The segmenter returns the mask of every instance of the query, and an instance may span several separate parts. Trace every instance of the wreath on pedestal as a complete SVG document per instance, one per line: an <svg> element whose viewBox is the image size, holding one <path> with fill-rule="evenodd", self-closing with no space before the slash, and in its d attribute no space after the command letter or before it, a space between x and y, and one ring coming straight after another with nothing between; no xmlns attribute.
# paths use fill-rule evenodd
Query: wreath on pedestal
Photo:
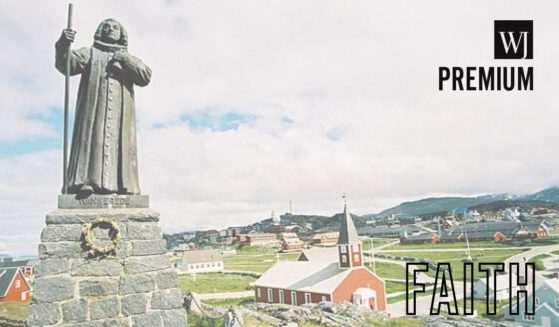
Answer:
<svg viewBox="0 0 559 327"><path fill-rule="evenodd" d="M102 254L107 254L113 252L116 248L121 242L121 235L120 230L118 224L111 219L107 218L97 218L91 223L85 225L83 229L83 233L85 245L91 255ZM101 246L94 243L94 235L93 230L94 228L103 225L108 225L109 229L109 234L111 237L109 244L105 246Z"/></svg>

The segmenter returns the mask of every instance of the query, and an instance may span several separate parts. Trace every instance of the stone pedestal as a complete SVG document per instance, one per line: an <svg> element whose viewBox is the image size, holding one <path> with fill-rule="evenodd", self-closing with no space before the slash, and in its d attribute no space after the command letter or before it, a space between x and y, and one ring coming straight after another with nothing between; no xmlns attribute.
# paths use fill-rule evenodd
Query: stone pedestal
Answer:
<svg viewBox="0 0 559 327"><path fill-rule="evenodd" d="M101 208L93 209L76 208L72 209L58 209L46 216L46 226L42 232L39 248L39 262L37 266L28 322L30 326L169 326L186 327L186 313L182 306L183 300L181 293L177 286L177 276L166 253L166 243L162 236L159 224L159 214L148 208ZM85 241L84 232L90 224L100 218L109 221L118 229L118 245L111 251L103 254L92 252ZM91 230L94 242L104 243L114 241L115 235L104 235L103 229ZM84 204L91 205L92 202L85 201Z"/></svg>

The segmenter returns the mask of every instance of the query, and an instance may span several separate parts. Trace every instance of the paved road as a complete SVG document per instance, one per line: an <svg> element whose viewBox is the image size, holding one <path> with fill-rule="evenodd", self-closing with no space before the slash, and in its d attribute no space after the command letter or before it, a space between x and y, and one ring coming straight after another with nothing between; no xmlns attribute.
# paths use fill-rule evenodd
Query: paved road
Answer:
<svg viewBox="0 0 559 327"><path fill-rule="evenodd" d="M505 271L509 272L509 263L518 263L520 267L520 274L523 275L525 274L524 269L524 263L528 261L532 258L541 254L548 253L559 250L559 244L553 244L555 245L541 246L535 247L525 252L513 256L505 261ZM535 272L535 284L536 290L545 280L545 279L540 272ZM531 278L532 274L530 272L528 275L528 282L531 282Z"/></svg>

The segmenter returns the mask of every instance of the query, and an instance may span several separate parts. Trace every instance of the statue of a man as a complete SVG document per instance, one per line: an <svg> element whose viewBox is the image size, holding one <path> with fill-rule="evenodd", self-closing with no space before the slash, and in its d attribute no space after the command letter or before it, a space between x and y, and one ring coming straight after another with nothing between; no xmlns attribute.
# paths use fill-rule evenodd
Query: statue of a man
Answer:
<svg viewBox="0 0 559 327"><path fill-rule="evenodd" d="M70 75L82 74L78 92L74 126L68 170L68 194L140 194L138 174L135 124L134 85L145 86L150 82L151 70L137 58L127 52L128 36L122 24L113 19L106 19L99 26L94 36L93 46L70 51ZM75 37L75 31L65 29L56 44L56 67L61 73L66 74L67 51Z"/></svg>

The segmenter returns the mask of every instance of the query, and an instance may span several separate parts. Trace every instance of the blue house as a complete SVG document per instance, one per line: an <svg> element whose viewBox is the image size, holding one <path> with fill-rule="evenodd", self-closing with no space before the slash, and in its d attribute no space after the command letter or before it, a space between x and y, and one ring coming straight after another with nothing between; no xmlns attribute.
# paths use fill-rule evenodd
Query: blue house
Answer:
<svg viewBox="0 0 559 327"><path fill-rule="evenodd" d="M559 327L559 279L547 279L535 292L535 315L527 315L525 312L525 299L521 300L519 304L519 315L510 315L509 310L509 305L504 306L505 320L514 321L519 324L529 326L555 327ZM534 294L527 296L530 302Z"/></svg>

